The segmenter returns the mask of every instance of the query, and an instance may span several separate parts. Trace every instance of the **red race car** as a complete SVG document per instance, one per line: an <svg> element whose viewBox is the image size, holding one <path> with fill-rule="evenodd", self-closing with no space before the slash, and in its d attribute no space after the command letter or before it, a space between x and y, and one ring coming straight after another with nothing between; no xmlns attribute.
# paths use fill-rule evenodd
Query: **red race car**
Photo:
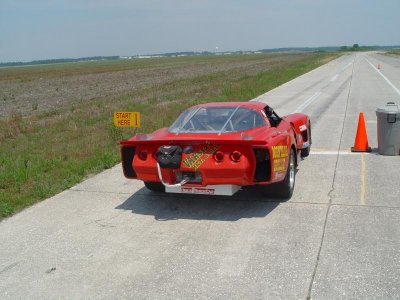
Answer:
<svg viewBox="0 0 400 300"><path fill-rule="evenodd" d="M258 185L269 194L279 197L288 198L292 195L295 183L295 169L300 159L309 155L311 143L311 134L310 121L307 115L296 113L280 118L273 109L264 103L256 102L227 102L225 103L211 103L198 105L185 110L169 128L162 128L150 134L141 134L120 142L123 172L126 178L142 180L147 188L154 191L174 193L189 193L217 195L232 195L245 186Z"/></svg>

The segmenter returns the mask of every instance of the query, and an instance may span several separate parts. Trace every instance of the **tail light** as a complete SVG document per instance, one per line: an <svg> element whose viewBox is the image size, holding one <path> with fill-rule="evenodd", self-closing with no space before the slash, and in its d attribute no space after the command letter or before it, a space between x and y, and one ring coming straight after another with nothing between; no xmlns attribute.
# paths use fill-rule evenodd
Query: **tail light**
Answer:
<svg viewBox="0 0 400 300"><path fill-rule="evenodd" d="M238 151L235 151L231 153L230 156L231 160L235 162L239 162L242 154Z"/></svg>
<svg viewBox="0 0 400 300"><path fill-rule="evenodd" d="M214 158L217 162L221 162L222 161L224 157L224 153L220 151L218 151L214 154Z"/></svg>
<svg viewBox="0 0 400 300"><path fill-rule="evenodd" d="M143 151L143 150L139 152L138 155L139 159L143 160L143 161L147 159L148 154L147 151Z"/></svg>

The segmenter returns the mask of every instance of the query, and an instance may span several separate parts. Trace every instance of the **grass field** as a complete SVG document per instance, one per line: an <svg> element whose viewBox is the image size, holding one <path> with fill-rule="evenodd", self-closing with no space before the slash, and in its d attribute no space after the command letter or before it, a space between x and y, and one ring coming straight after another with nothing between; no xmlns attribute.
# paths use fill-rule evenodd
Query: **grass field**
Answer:
<svg viewBox="0 0 400 300"><path fill-rule="evenodd" d="M399 56L400 54L400 49L393 49L391 50L386 52L386 53L391 55L395 55Z"/></svg>
<svg viewBox="0 0 400 300"><path fill-rule="evenodd" d="M303 54L275 54L193 57L76 63L0 69L0 109L3 113L0 119L0 218L8 216L30 205L75 185L86 177L111 167L120 162L118 140L134 135L137 130L115 128L112 123L113 111L141 111L141 132L149 132L169 125L183 109L194 104L213 101L249 100L329 61L339 55L330 53L307 53Z"/></svg>

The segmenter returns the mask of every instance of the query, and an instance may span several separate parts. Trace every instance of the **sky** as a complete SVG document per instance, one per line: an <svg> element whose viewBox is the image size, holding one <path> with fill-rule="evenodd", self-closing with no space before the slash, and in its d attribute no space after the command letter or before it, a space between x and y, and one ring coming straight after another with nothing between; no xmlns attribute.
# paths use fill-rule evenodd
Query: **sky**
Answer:
<svg viewBox="0 0 400 300"><path fill-rule="evenodd" d="M286 47L342 46L357 43L361 45L400 45L400 0L246 0L78 0L0 0L0 62L23 61L58 58L73 58L93 56L132 55L187 51L215 51L217 46L219 51L253 50Z"/></svg>

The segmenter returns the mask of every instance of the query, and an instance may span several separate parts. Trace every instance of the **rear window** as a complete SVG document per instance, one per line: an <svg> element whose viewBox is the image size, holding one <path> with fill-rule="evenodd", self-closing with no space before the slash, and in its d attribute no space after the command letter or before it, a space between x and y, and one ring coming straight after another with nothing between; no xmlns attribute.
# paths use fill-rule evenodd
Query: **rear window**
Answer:
<svg viewBox="0 0 400 300"><path fill-rule="evenodd" d="M215 133L236 132L246 130L266 125L263 118L257 111L238 106L236 107L198 107L188 109L182 113L169 129L169 132L176 133L185 133L189 132L194 133Z"/></svg>

